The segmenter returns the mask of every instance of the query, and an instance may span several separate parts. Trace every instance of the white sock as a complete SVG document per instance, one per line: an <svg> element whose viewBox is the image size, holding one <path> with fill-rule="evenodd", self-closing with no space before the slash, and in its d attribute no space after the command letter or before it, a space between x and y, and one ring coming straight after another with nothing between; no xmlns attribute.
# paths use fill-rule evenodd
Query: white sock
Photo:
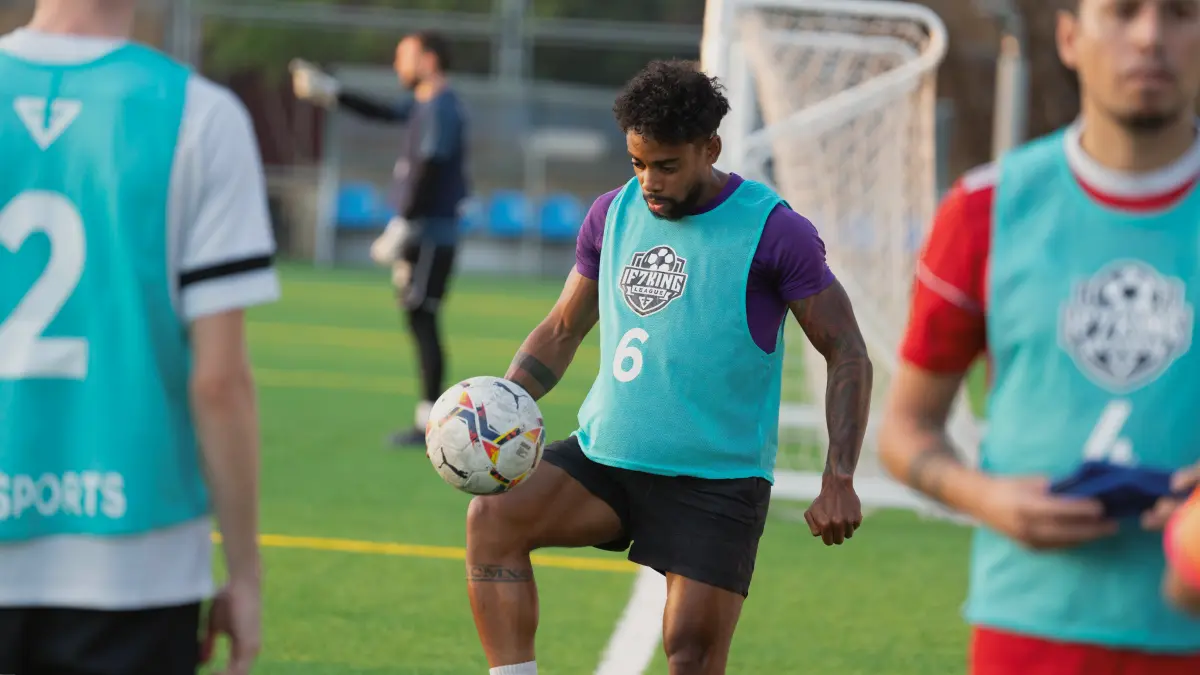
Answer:
<svg viewBox="0 0 1200 675"><path fill-rule="evenodd" d="M532 661L524 663L490 668L489 675L537 675L537 669L536 662Z"/></svg>
<svg viewBox="0 0 1200 675"><path fill-rule="evenodd" d="M427 424L431 410L433 406L433 402L427 401L422 401L417 404L415 411L415 424L417 428L424 430Z"/></svg>

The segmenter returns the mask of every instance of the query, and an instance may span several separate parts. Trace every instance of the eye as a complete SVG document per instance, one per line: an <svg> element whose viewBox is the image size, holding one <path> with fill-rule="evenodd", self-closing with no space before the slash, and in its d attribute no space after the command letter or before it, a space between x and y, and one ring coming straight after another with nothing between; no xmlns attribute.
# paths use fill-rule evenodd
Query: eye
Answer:
<svg viewBox="0 0 1200 675"><path fill-rule="evenodd" d="M1176 0L1167 3L1164 11L1167 18L1175 19L1190 20L1195 19L1200 13L1200 3L1195 0Z"/></svg>
<svg viewBox="0 0 1200 675"><path fill-rule="evenodd" d="M1126 21L1136 18L1141 8L1141 3L1135 0L1124 0L1114 4L1111 11L1120 19Z"/></svg>

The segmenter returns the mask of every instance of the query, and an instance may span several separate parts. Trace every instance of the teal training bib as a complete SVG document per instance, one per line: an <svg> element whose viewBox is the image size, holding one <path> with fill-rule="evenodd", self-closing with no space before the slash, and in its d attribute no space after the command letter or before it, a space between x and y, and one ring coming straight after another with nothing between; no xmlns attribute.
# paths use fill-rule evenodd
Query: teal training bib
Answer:
<svg viewBox="0 0 1200 675"><path fill-rule="evenodd" d="M746 288L751 264L768 215L781 200L770 188L745 180L724 203L705 213L673 221L656 218L644 201L637 180L630 180L610 206L605 226L599 276L601 359L598 375L580 411L577 436L586 455L603 464L657 474L719 479L757 477L772 480L777 443L783 349L781 329L778 349L767 355L753 341L746 318Z"/></svg>
<svg viewBox="0 0 1200 675"><path fill-rule="evenodd" d="M186 328L172 304L167 216L169 188L190 71L150 49L127 45L96 61L81 65L43 65L0 54L0 154L7 169L0 173L0 541L21 541L52 534L115 535L138 534L203 516L208 508L188 402L189 356Z"/></svg>
<svg viewBox="0 0 1200 675"><path fill-rule="evenodd" d="M1044 475L1056 480L1069 474L1087 458L1174 470L1200 461L1200 427L1196 423L1200 389L1200 361L1192 348L1196 295L1200 280L1200 190L1167 212L1142 215L1114 211L1090 199L1071 173L1061 132L1016 151L1003 160L995 200L988 289L988 340L993 366L988 432L981 450L982 469L996 475ZM988 529L979 529L975 535L967 616L972 622L1054 639L1168 652L1200 650L1200 622L1168 608L1159 593L1164 564L1161 533L1147 533L1130 521L1115 538L1064 551L1032 552Z"/></svg>

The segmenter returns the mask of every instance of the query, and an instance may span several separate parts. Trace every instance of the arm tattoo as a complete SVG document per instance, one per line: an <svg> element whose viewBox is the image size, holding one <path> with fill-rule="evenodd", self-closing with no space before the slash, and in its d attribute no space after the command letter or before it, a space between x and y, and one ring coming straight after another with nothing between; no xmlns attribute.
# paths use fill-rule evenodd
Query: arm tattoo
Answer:
<svg viewBox="0 0 1200 675"><path fill-rule="evenodd" d="M492 564L470 564L468 568L468 581L472 582L495 583L521 583L533 581L533 570L529 568L515 568Z"/></svg>
<svg viewBox="0 0 1200 675"><path fill-rule="evenodd" d="M911 487L921 492L940 503L945 503L944 488L944 482L947 464L959 464L959 459L953 449L943 443L922 450L911 462L905 481Z"/></svg>
<svg viewBox="0 0 1200 675"><path fill-rule="evenodd" d="M521 370L528 374L542 388L543 392L549 392L558 382L560 378L551 368L535 357L523 351L519 351L514 358L509 371Z"/></svg>
<svg viewBox="0 0 1200 675"><path fill-rule="evenodd" d="M790 307L814 348L824 356L828 365L826 393L826 418L830 445L825 471L850 477L856 469L868 420L873 376L873 370L848 297L839 283L835 280L830 287L811 297L790 303Z"/></svg>

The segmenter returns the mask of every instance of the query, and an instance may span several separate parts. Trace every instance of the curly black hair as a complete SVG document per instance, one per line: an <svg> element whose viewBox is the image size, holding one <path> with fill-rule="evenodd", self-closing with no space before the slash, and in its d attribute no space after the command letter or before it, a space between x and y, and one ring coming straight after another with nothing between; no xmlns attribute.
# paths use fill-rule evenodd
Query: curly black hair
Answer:
<svg viewBox="0 0 1200 675"><path fill-rule="evenodd" d="M730 110L729 102L722 92L723 87L717 79L701 72L695 62L678 60L654 60L628 82L615 100L613 111L620 129L627 133L631 131L656 142L670 145L706 141L716 133L721 121Z"/></svg>

